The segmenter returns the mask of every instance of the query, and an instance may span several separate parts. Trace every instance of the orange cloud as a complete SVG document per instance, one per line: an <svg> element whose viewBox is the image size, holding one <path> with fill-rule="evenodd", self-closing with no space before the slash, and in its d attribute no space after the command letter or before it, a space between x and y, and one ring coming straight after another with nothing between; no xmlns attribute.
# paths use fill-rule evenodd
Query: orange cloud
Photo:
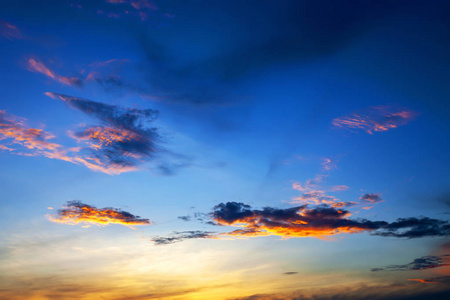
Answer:
<svg viewBox="0 0 450 300"><path fill-rule="evenodd" d="M53 159L56 159L83 165L92 170L101 172L113 175L137 170L136 166L122 164L113 162L109 163L102 162L99 158L89 154L80 154L82 148L76 147L68 147L47 141L56 137L55 136L41 129L33 128L28 127L25 123L26 119L17 117L6 113L5 111L0 111L0 142L7 143L7 145L0 145L0 150L7 150L16 155L33 156L41 156ZM16 146L23 147L21 152Z"/></svg>
<svg viewBox="0 0 450 300"><path fill-rule="evenodd" d="M427 279L407 279L410 281L415 281L423 283L428 283L443 284L440 282L432 281Z"/></svg>
<svg viewBox="0 0 450 300"><path fill-rule="evenodd" d="M70 78L59 75L53 71L51 70L45 65L43 63L32 58L31 57L28 61L28 67L30 71L40 73L58 82L63 84L72 86L73 85L78 85L80 84L80 80L76 78Z"/></svg>
<svg viewBox="0 0 450 300"><path fill-rule="evenodd" d="M58 210L57 214L47 216L50 221L57 223L69 224L70 225L83 224L81 223L103 226L111 224L118 224L128 226L133 228L133 226L148 225L152 223L147 219L143 219L128 212L113 208L98 208L83 203L79 201L69 201L62 209Z"/></svg>
<svg viewBox="0 0 450 300"><path fill-rule="evenodd" d="M348 116L337 118L332 121L333 126L350 130L363 130L370 134L371 134L375 131L380 132L389 130L406 124L416 117L417 114L410 110L394 108L390 106L378 106L376 107L371 107L366 110L354 113Z"/></svg>
<svg viewBox="0 0 450 300"><path fill-rule="evenodd" d="M25 119L16 117L8 114L4 111L0 111L0 141L5 140L10 140L10 144L18 144L28 149L45 150L49 150L53 151L62 146L57 144L46 141L55 137L41 129L32 128L28 128L25 124ZM6 146L2 146L2 149L11 151L15 149Z"/></svg>

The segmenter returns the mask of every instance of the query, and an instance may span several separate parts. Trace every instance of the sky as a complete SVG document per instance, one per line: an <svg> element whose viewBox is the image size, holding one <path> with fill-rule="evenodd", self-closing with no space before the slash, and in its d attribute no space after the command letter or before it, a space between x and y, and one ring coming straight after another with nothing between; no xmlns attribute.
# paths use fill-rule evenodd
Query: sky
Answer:
<svg viewBox="0 0 450 300"><path fill-rule="evenodd" d="M76 299L138 300L151 299L301 300L362 299L391 300L447 299L450 295L450 84L450 3L446 1L283 0L279 1L131 0L1 0L0 5L0 246L0 298L9 300Z"/></svg>

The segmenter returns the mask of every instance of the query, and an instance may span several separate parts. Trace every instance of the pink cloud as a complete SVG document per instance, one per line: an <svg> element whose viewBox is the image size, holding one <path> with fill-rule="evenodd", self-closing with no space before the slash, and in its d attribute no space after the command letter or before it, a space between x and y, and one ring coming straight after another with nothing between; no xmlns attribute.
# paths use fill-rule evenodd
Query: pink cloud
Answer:
<svg viewBox="0 0 450 300"><path fill-rule="evenodd" d="M4 37L10 40L15 39L20 39L22 38L22 34L20 30L14 25L2 20L0 20L0 34Z"/></svg>
<svg viewBox="0 0 450 300"><path fill-rule="evenodd" d="M349 130L363 130L370 134L374 132L388 131L389 130L407 124L417 116L417 114L411 110L400 108L395 108L391 106L379 106L375 107L371 107L365 110L353 113L347 116L337 118L332 121L333 127L343 128Z"/></svg>
<svg viewBox="0 0 450 300"><path fill-rule="evenodd" d="M60 83L71 86L75 84L80 84L80 83L79 79L75 78L70 78L59 75L55 72L51 70L44 64L43 63L32 58L31 57L28 61L28 70L35 72L40 73Z"/></svg>

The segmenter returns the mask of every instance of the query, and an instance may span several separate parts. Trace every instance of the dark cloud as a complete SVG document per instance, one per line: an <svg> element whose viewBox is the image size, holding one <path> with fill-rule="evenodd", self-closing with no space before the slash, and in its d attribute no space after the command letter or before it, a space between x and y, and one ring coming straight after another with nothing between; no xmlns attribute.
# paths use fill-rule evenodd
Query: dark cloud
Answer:
<svg viewBox="0 0 450 300"><path fill-rule="evenodd" d="M420 270L432 269L437 268L450 266L450 264L444 263L444 257L449 257L450 255L444 255L440 256L425 256L415 259L411 262L407 264L403 265L391 265L384 268L375 268L371 270L375 272L384 270L397 271Z"/></svg>
<svg viewBox="0 0 450 300"><path fill-rule="evenodd" d="M305 205L284 209L266 207L261 210L253 209L250 206L243 203L231 202L216 205L211 215L212 220L217 224L224 225L238 226L245 228L226 233L226 235L237 236L254 236L277 235L287 238L292 237L320 237L344 233L352 233L364 231L373 231L389 224L383 221L357 220L348 219L349 211L326 206L320 206L313 208L309 208Z"/></svg>
<svg viewBox="0 0 450 300"><path fill-rule="evenodd" d="M325 57L338 51L359 37L379 20L394 11L396 4L390 1L363 2L355 0L340 2L329 0L317 1L282 1L281 3L272 1L226 1L214 2L202 1L185 3L181 1L174 12L178 16L173 22L173 28L182 27L184 39L191 41L181 48L183 53L199 49L199 40L207 47L214 47L216 55L183 59L184 55L177 55L180 48L178 42L175 49L172 44L175 32L169 27L164 30L163 37L145 32L140 37L149 72L149 81L161 96L173 100L199 104L223 102L227 88L237 79L270 66L282 64L306 63ZM217 10L222 14L216 15ZM203 41L210 41L211 45Z"/></svg>
<svg viewBox="0 0 450 300"><path fill-rule="evenodd" d="M298 274L298 272L294 272L290 271L292 272L285 272L282 274L287 275L293 275Z"/></svg>
<svg viewBox="0 0 450 300"><path fill-rule="evenodd" d="M321 237L344 233L369 232L373 235L412 238L431 236L450 236L450 224L446 221L427 218L416 218L400 219L391 223L384 221L373 221L365 219L349 219L350 211L324 205L310 208L306 205L283 209L268 207L259 210L243 203L231 202L218 204L210 214L212 221L219 225L233 226L243 228L230 232L220 234L232 236L241 237L276 235L286 238L295 237Z"/></svg>
<svg viewBox="0 0 450 300"><path fill-rule="evenodd" d="M155 237L151 239L156 245L163 245L170 244L188 239L208 238L212 238L214 237L213 232L203 231L184 231L182 232L174 232L173 236L165 237Z"/></svg>
<svg viewBox="0 0 450 300"><path fill-rule="evenodd" d="M119 169L131 170L137 168L142 163L152 159L158 154L164 151L158 144L161 140L157 128L152 126L158 115L158 111L149 109L125 108L121 107L55 93L47 93L50 97L62 99L67 105L99 120L104 125L98 126L89 126L78 132L71 133L71 136L78 141L87 143L89 147L84 149L89 153L92 160L105 168L114 170ZM171 168L170 164L165 168L173 172L177 168Z"/></svg>
<svg viewBox="0 0 450 300"><path fill-rule="evenodd" d="M62 207L64 208L58 210L56 214L52 215L48 215L48 219L53 222L73 225L82 223L98 225L102 226L112 224L119 224L132 227L139 225L151 225L149 219L143 219L128 212L115 208L97 208L93 206L85 204L80 201L69 201Z"/></svg>
<svg viewBox="0 0 450 300"><path fill-rule="evenodd" d="M190 221L191 221L191 217L189 216L180 216L177 218L187 222Z"/></svg>
<svg viewBox="0 0 450 300"><path fill-rule="evenodd" d="M379 231L371 233L374 235L390 237L418 238L422 237L433 236L450 236L450 225L448 221L433 219L426 217L418 218L412 217L410 218L400 218L396 221L391 223L384 227Z"/></svg>

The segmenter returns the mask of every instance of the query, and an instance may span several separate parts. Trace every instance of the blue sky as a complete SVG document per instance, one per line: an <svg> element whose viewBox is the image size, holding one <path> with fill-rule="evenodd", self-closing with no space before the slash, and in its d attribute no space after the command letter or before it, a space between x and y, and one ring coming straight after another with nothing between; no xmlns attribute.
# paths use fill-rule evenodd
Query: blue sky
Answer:
<svg viewBox="0 0 450 300"><path fill-rule="evenodd" d="M283 299L432 299L445 299L449 292L449 190L450 138L448 14L450 7L446 1L168 1L144 0L46 1L4 0L0 5L1 80L0 87L0 207L1 213L0 296L6 299Z"/></svg>

